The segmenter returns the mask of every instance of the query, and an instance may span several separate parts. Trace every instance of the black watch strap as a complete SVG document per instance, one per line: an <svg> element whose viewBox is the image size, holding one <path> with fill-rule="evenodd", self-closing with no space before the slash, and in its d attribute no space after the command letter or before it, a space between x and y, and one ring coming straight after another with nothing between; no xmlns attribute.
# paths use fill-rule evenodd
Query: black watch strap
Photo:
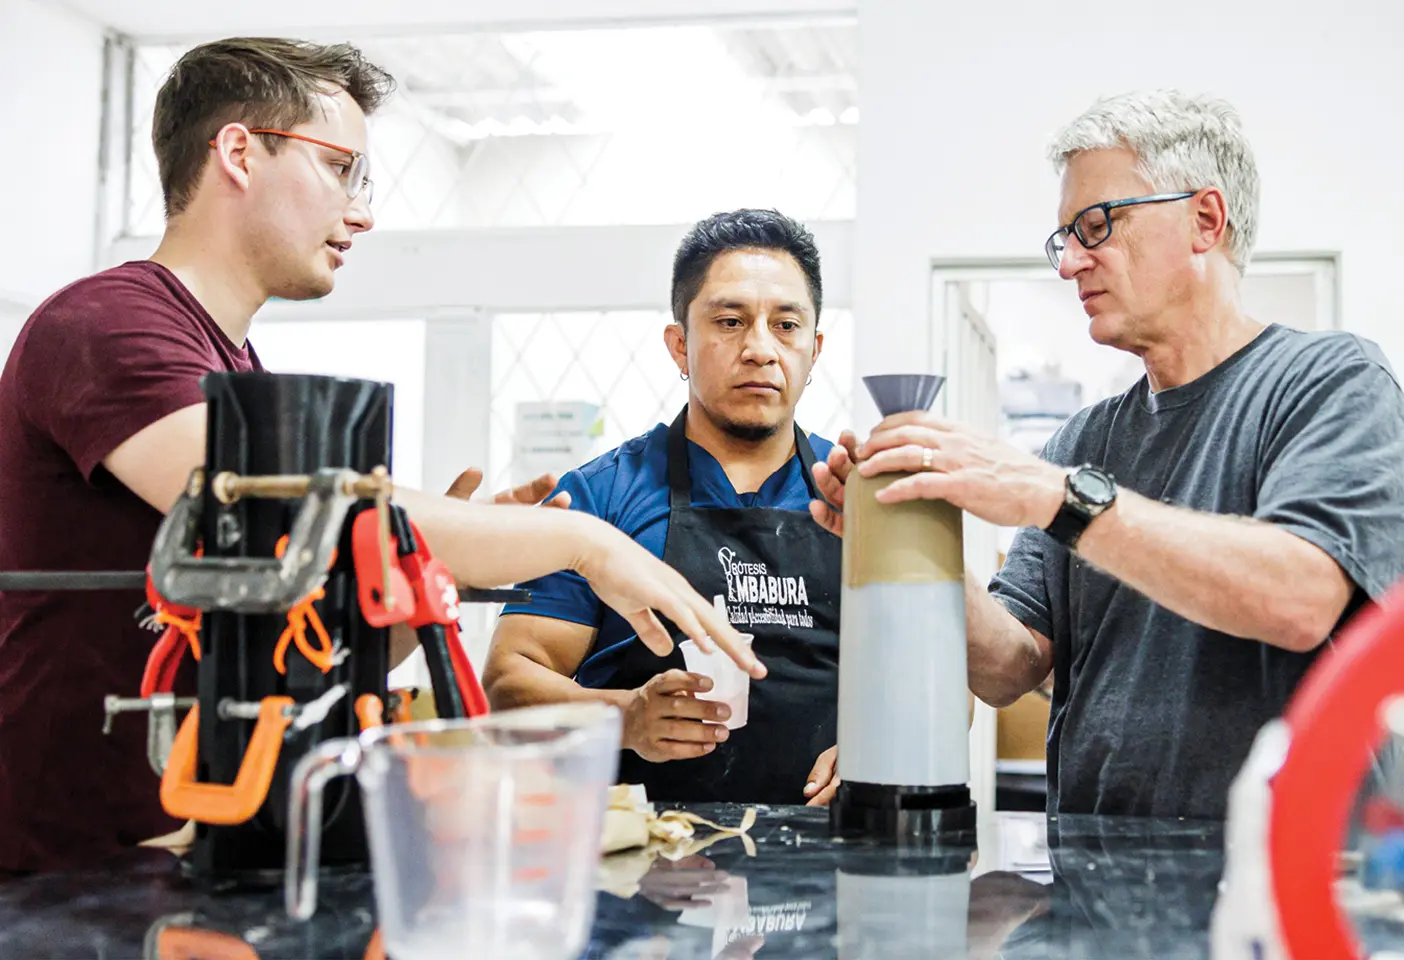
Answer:
<svg viewBox="0 0 1404 960"><path fill-rule="evenodd" d="M1093 520L1109 509L1116 499L1115 481L1110 473L1089 464L1084 464L1070 471L1065 480L1064 501L1053 520L1045 530L1057 542L1073 550L1080 538Z"/></svg>
<svg viewBox="0 0 1404 960"><path fill-rule="evenodd" d="M1044 531L1057 542L1070 549L1074 547L1094 517L1084 509L1074 504L1064 503L1060 508L1054 519Z"/></svg>

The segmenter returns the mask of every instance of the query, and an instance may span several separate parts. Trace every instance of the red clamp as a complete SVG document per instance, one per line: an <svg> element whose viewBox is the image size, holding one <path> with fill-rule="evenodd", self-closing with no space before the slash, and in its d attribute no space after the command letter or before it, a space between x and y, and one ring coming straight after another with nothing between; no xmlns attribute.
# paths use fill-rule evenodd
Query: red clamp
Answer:
<svg viewBox="0 0 1404 960"><path fill-rule="evenodd" d="M148 568L146 587L147 603L154 612L153 620L166 628L148 656L141 683L140 696L145 699L158 692L171 692L179 666L188 647L197 661L201 658L199 635L201 624L201 610L168 603L156 589Z"/></svg>
<svg viewBox="0 0 1404 960"><path fill-rule="evenodd" d="M1388 702L1404 692L1404 581L1398 581L1379 601L1356 614L1305 674L1282 714L1290 731L1290 748L1272 780L1267 841L1268 873L1285 955L1320 960L1366 956L1351 919L1338 899L1339 853L1347 835L1355 800L1368 771L1375 748L1384 735L1380 714ZM1397 822L1397 812L1378 802L1365 808L1366 826L1388 828Z"/></svg>
<svg viewBox="0 0 1404 960"><path fill-rule="evenodd" d="M459 599L457 584L445 565L433 557L422 533L399 507L390 507L397 520L390 533L392 554L389 562L389 589L382 583L381 530L375 510L362 511L354 520L352 535L353 554L363 617L374 626L381 627L404 622L417 630L432 673L445 668L451 673L467 717L488 714L488 702L461 642L458 625ZM440 648L446 648L447 663L437 663ZM441 700L448 691L436 690L436 699Z"/></svg>
<svg viewBox="0 0 1404 960"><path fill-rule="evenodd" d="M434 625L442 625L453 673L456 678L467 714L471 717L485 715L490 711L484 692L463 647L459 630L460 607L457 583L443 563L431 556L425 538L412 521L408 521L418 550L402 559L402 563L415 594L416 611L408 623L417 630Z"/></svg>

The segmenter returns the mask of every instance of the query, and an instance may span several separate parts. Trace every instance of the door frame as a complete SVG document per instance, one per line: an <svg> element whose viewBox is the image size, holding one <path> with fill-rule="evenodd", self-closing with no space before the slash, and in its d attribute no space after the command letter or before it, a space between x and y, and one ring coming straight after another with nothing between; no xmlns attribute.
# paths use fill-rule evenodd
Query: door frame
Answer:
<svg viewBox="0 0 1404 960"><path fill-rule="evenodd" d="M1039 258L997 257L989 258L943 258L931 260L928 311L931 325L929 369L943 373L949 369L952 323L962 311L963 297L981 334L997 344L997 340L983 321L983 307L968 300L968 289L961 285L976 282L1044 280L1051 278L1049 262ZM1341 254L1334 251L1271 251L1255 255L1248 268L1249 274L1308 274L1318 279L1317 329L1341 329L1343 325L1341 306ZM972 795L993 809L997 763L997 710L976 699L971 728L970 772Z"/></svg>
<svg viewBox="0 0 1404 960"><path fill-rule="evenodd" d="M1321 280L1317 311L1318 322L1324 317L1329 321L1317 324L1316 329L1344 329L1341 299L1342 254L1338 251L1312 250L1292 251L1265 251L1254 255L1246 272L1252 275L1311 275ZM935 258L929 263L932 280L930 298L930 317L937 320L936 306L943 302L943 285L964 282L991 282L1005 280L1049 280L1051 267L1046 259L996 257L992 258ZM939 342L939 338L933 337L933 346Z"/></svg>

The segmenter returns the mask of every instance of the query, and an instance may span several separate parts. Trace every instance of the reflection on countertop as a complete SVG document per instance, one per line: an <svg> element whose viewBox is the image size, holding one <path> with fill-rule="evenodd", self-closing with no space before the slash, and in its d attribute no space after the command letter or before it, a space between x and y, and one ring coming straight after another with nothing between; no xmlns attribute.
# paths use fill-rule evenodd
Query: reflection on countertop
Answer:
<svg viewBox="0 0 1404 960"><path fill-rule="evenodd" d="M134 850L98 870L40 875L0 882L0 957L101 960L184 960L211 958L246 960L280 958L362 958L375 930L371 879L367 873L323 873L319 911L307 924L289 920L283 910L282 890L261 889L217 894L202 893L185 879L175 858L157 850Z"/></svg>
<svg viewBox="0 0 1404 960"><path fill-rule="evenodd" d="M996 814L982 818L979 850L899 851L829 838L826 811L799 807L763 807L752 830L757 856L749 857L740 838L722 839L695 856L629 864L619 854L604 864L605 883L587 956L604 960L731 960L753 957L841 958L850 960L950 957L1057 960L1208 958L1208 924L1223 864L1221 824L1210 822L1067 816L1048 821L1042 814ZM103 870L33 877L0 883L0 957L165 958L211 956L240 960L287 958L363 958L375 929L371 883L367 875L325 873L318 914L306 924L286 919L278 889L209 895L191 888L169 856L152 851L135 851ZM1404 925L1371 919L1360 926L1372 950L1404 943ZM744 806L698 805L688 808L722 825L740 822Z"/></svg>
<svg viewBox="0 0 1404 960"><path fill-rule="evenodd" d="M626 900L602 894L590 956L611 960L729 960L751 957L901 958L905 957L1056 958L1207 956L1209 915L1222 867L1222 833L1220 824L1064 816L1050 823L1043 814L1007 813L982 818L979 850L895 851L864 843L836 842L829 837L825 812L800 808L768 808L751 831L758 855L748 858L738 841L722 841L700 856L673 863L658 858L639 884L639 894ZM734 822L743 807L711 807L719 823Z"/></svg>

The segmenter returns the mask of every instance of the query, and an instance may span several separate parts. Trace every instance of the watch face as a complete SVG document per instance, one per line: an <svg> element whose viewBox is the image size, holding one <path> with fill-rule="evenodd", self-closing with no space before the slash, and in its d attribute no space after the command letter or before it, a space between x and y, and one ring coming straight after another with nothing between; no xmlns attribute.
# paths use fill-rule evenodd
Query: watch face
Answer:
<svg viewBox="0 0 1404 960"><path fill-rule="evenodd" d="M1116 490L1115 484L1110 476L1095 468L1084 468L1071 475L1070 481L1071 486L1079 498L1092 506L1103 506L1110 503L1114 499Z"/></svg>

